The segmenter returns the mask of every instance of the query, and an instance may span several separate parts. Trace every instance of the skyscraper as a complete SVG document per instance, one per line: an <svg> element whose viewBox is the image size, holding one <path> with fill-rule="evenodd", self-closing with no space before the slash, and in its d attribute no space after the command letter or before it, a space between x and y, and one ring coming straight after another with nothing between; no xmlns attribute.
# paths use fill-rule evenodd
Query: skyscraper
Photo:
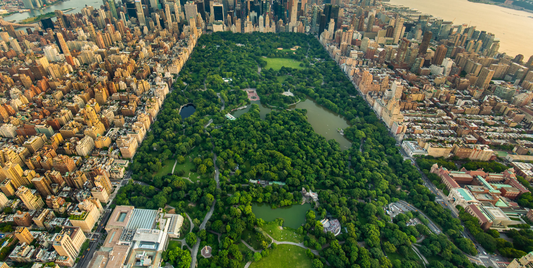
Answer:
<svg viewBox="0 0 533 268"><path fill-rule="evenodd" d="M135 6L137 18L140 25L141 26L147 25L146 24L143 8L142 5L141 0L135 0Z"/></svg>
<svg viewBox="0 0 533 268"><path fill-rule="evenodd" d="M172 22L170 8L169 4L165 4L165 10L166 22L169 28L172 24Z"/></svg>
<svg viewBox="0 0 533 268"><path fill-rule="evenodd" d="M320 19L318 35L319 35L324 31L326 24L326 16L324 13L320 15Z"/></svg>
<svg viewBox="0 0 533 268"><path fill-rule="evenodd" d="M29 244L33 242L34 238L32 234L30 232L26 227L17 227L16 231L15 232L15 236L18 240L27 244Z"/></svg>
<svg viewBox="0 0 533 268"><path fill-rule="evenodd" d="M22 200L26 207L30 210L36 210L41 208L44 206L44 202L42 198L34 192L36 190L32 190L24 186L22 186L17 189L16 195Z"/></svg>
<svg viewBox="0 0 533 268"><path fill-rule="evenodd" d="M291 0L292 3L290 11L290 22L292 26L296 26L297 20L298 0Z"/></svg>
<svg viewBox="0 0 533 268"><path fill-rule="evenodd" d="M419 56L425 55L427 52L427 48L428 50L429 46L432 36L432 32L428 31L426 31L423 36L423 38L419 48Z"/></svg>
<svg viewBox="0 0 533 268"><path fill-rule="evenodd" d="M86 239L86 237L80 227L63 227L63 230L59 233L55 234L53 238L53 246L57 253L61 256L66 256L73 260L76 259L80 251L81 247L83 243Z"/></svg>
<svg viewBox="0 0 533 268"><path fill-rule="evenodd" d="M314 33L316 32L317 22L318 11L318 7L316 6L313 7L313 12L311 24L311 32Z"/></svg>
<svg viewBox="0 0 533 268"><path fill-rule="evenodd" d="M372 32L373 27L375 18L375 17L373 14L369 16L367 25L366 32Z"/></svg>
<svg viewBox="0 0 533 268"><path fill-rule="evenodd" d="M184 7L185 9L186 20L188 21L193 20L197 17L197 8L193 1L188 1L185 5Z"/></svg>
<svg viewBox="0 0 533 268"><path fill-rule="evenodd" d="M214 20L217 21L222 21L224 19L223 6L224 5L220 4L216 3L218 4L213 4L213 8Z"/></svg>
<svg viewBox="0 0 533 268"><path fill-rule="evenodd" d="M446 55L448 49L442 44L439 46L438 46L432 61L432 64L440 66L442 63Z"/></svg>
<svg viewBox="0 0 533 268"><path fill-rule="evenodd" d="M32 182L35 187L41 196L45 198L49 195L52 195L53 193L51 187L51 180L46 177L42 176L38 177L36 177L32 179Z"/></svg>
<svg viewBox="0 0 533 268"><path fill-rule="evenodd" d="M119 18L118 15L116 8L115 1L113 0L107 0L107 2L109 5L110 10L113 16L113 17L118 19Z"/></svg>
<svg viewBox="0 0 533 268"><path fill-rule="evenodd" d="M399 41L401 37L404 30L404 19L401 17L397 17L396 20L394 28L393 41L394 44L397 44Z"/></svg>
<svg viewBox="0 0 533 268"><path fill-rule="evenodd" d="M475 84L475 86L484 89L486 89L491 81L495 71L493 70L491 70L486 67L484 67L481 71Z"/></svg>
<svg viewBox="0 0 533 268"><path fill-rule="evenodd" d="M176 20L179 24L180 21L181 7L178 0L178 2L176 3L174 3L174 9Z"/></svg>
<svg viewBox="0 0 533 268"><path fill-rule="evenodd" d="M61 33L57 33L56 35L59 46L62 52L65 56L70 55L70 51L64 39L62 34Z"/></svg>
<svg viewBox="0 0 533 268"><path fill-rule="evenodd" d="M23 171L19 164L14 164L10 162L7 162L2 169L2 171L5 177L11 179L12 182L15 188L17 188L21 186L22 185L28 185L29 181L23 176Z"/></svg>

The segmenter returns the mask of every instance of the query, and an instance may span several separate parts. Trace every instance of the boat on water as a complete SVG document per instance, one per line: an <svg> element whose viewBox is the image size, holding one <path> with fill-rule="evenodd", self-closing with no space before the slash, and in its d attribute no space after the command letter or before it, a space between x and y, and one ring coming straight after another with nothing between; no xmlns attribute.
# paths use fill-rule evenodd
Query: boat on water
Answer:
<svg viewBox="0 0 533 268"><path fill-rule="evenodd" d="M340 128L338 128L337 131L342 135L344 135L344 130Z"/></svg>

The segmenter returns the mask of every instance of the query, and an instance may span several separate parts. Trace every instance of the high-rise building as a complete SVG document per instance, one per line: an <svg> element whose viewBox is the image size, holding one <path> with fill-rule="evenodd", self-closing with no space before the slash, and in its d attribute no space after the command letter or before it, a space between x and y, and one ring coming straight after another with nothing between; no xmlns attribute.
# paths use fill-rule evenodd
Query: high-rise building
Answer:
<svg viewBox="0 0 533 268"><path fill-rule="evenodd" d="M291 4L290 15L290 21L291 25L295 26L297 21L297 16L298 4L298 0L291 0L292 6Z"/></svg>
<svg viewBox="0 0 533 268"><path fill-rule="evenodd" d="M176 16L176 21L178 22L182 21L180 20L181 12L181 5L179 1L176 2L178 3L174 3L174 12Z"/></svg>
<svg viewBox="0 0 533 268"><path fill-rule="evenodd" d="M0 209L3 209L7 204L9 200L8 199L4 193L0 192Z"/></svg>
<svg viewBox="0 0 533 268"><path fill-rule="evenodd" d="M432 64L439 66L441 65L446 55L448 49L442 44L439 46L438 46L432 61Z"/></svg>
<svg viewBox="0 0 533 268"><path fill-rule="evenodd" d="M313 13L311 23L311 33L316 33L317 31L318 8L317 6L313 6Z"/></svg>
<svg viewBox="0 0 533 268"><path fill-rule="evenodd" d="M108 194L111 194L112 188L111 182L110 181L108 177L103 175L97 175L94 179L94 185L97 187L103 187Z"/></svg>
<svg viewBox="0 0 533 268"><path fill-rule="evenodd" d="M24 173L22 169L19 164L14 164L10 162L7 162L2 169L2 173L3 173L5 177L11 179L11 181L14 187L17 188L23 185L28 185L29 181L24 177Z"/></svg>
<svg viewBox="0 0 533 268"><path fill-rule="evenodd" d="M53 194L51 186L52 183L51 180L44 176L40 176L32 179L32 182L35 187L41 196L45 198L49 195L51 195Z"/></svg>
<svg viewBox="0 0 533 268"><path fill-rule="evenodd" d="M528 268L533 267L533 252L529 252L529 253L520 258L516 258L506 267L509 268Z"/></svg>
<svg viewBox="0 0 533 268"><path fill-rule="evenodd" d="M372 32L373 27L375 19L375 17L373 14L369 16L367 26L366 32Z"/></svg>
<svg viewBox="0 0 533 268"><path fill-rule="evenodd" d="M114 18L119 19L118 14L116 9L115 0L107 0L107 2L109 5L110 10Z"/></svg>
<svg viewBox="0 0 533 268"><path fill-rule="evenodd" d="M54 235L53 239L53 246L57 253L61 256L66 256L73 260L77 258L80 251L82 245L85 241L86 237L80 227L69 227L65 226L61 232Z"/></svg>
<svg viewBox="0 0 533 268"><path fill-rule="evenodd" d="M194 20L197 16L197 8L193 1L189 1L184 5L186 18L187 21Z"/></svg>
<svg viewBox="0 0 533 268"><path fill-rule="evenodd" d="M98 199L93 200L99 203L96 204L87 199L82 202L78 204L79 211L69 216L70 223L74 226L79 227L85 232L90 232L96 223L101 214L100 208L98 206L102 206Z"/></svg>
<svg viewBox="0 0 533 268"><path fill-rule="evenodd" d="M44 206L44 202L42 198L37 194L36 195L36 190L32 190L24 186L21 186L16 193L17 196L21 199L28 209L32 210L36 210L41 208Z"/></svg>
<svg viewBox="0 0 533 268"><path fill-rule="evenodd" d="M60 47L61 51L65 56L70 55L70 51L66 43L62 34L57 32L56 37Z"/></svg>
<svg viewBox="0 0 533 268"><path fill-rule="evenodd" d="M224 12L223 5L217 3L212 5L213 9L214 19L216 21L222 21L224 18Z"/></svg>
<svg viewBox="0 0 533 268"><path fill-rule="evenodd" d="M396 19L394 27L393 39L393 43L397 45L404 31L404 20L403 18L398 16Z"/></svg>
<svg viewBox="0 0 533 268"><path fill-rule="evenodd" d="M138 21L140 26L145 26L146 24L145 16L144 13L143 6L141 2L141 0L135 0L135 8Z"/></svg>
<svg viewBox="0 0 533 268"><path fill-rule="evenodd" d="M493 70L491 70L486 67L484 67L481 71L475 84L475 86L481 88L485 89L488 88L490 81L491 81L495 71Z"/></svg>
<svg viewBox="0 0 533 268"><path fill-rule="evenodd" d="M15 232L15 237L21 242L23 242L27 244L31 244L33 242L34 238L32 234L30 232L26 227L18 227Z"/></svg>
<svg viewBox="0 0 533 268"><path fill-rule="evenodd" d="M172 25L172 21L171 16L170 8L169 4L165 4L165 12L167 27L171 28L169 27Z"/></svg>
<svg viewBox="0 0 533 268"><path fill-rule="evenodd" d="M422 56L426 54L429 47L430 42L432 37L432 32L428 31L426 31L423 36L423 37L422 41L419 47L419 56Z"/></svg>

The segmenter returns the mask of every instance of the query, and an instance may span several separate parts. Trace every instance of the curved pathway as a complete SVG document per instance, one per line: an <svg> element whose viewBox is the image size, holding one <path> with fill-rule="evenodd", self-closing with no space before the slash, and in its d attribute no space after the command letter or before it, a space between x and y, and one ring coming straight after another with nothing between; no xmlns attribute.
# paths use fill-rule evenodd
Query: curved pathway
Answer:
<svg viewBox="0 0 533 268"><path fill-rule="evenodd" d="M177 160L176 158L174 165L172 169L172 172L170 173L174 174L174 171L177 164Z"/></svg>
<svg viewBox="0 0 533 268"><path fill-rule="evenodd" d="M219 111L223 111L225 108L225 103L224 99L220 97L220 93L217 93L218 98L221 100L222 104L221 110Z"/></svg>
<svg viewBox="0 0 533 268"><path fill-rule="evenodd" d="M255 253L256 252L260 252L263 250L256 250L248 244L243 240L241 238L241 242L249 249L253 252Z"/></svg>
<svg viewBox="0 0 533 268"><path fill-rule="evenodd" d="M201 240L200 238L197 238L197 242L193 247L191 251L191 257L192 259L190 268L196 268L196 263L198 251ZM211 208L204 218L204 219L199 228L200 230L204 230L207 222L211 217L213 213L215 208L216 200L214 200ZM214 178L216 182L217 188L218 189L220 189L219 178L219 170L216 164L216 161L217 157L213 150L214 155L213 158L213 162L215 169L215 173ZM214 150L214 143L212 140L212 145Z"/></svg>
<svg viewBox="0 0 533 268"><path fill-rule="evenodd" d="M212 233L216 235L217 235L219 244L221 243L221 238L220 240L221 234L216 232L215 232L211 230L207 231L211 233Z"/></svg>
<svg viewBox="0 0 533 268"><path fill-rule="evenodd" d="M190 225L190 231L188 232L192 232L193 228L194 228L194 224L190 217L187 213L185 213L188 219L189 219Z"/></svg>
<svg viewBox="0 0 533 268"><path fill-rule="evenodd" d="M272 241L272 243L274 243L278 245L282 244L291 245L297 246L303 248L303 249L307 249L311 250L312 253L318 256L320 256L318 251L314 249L309 248L305 246L304 246L303 242L299 243L292 242L286 241L278 241L273 238L268 234L265 232L264 232Z"/></svg>

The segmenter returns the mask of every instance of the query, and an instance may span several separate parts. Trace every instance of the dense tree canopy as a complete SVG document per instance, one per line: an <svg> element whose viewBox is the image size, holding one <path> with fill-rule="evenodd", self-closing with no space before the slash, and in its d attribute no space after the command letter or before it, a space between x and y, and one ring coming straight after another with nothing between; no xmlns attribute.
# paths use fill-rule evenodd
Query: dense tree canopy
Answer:
<svg viewBox="0 0 533 268"><path fill-rule="evenodd" d="M411 248L418 241L428 245L425 254L433 259L434 266L476 267L460 252L475 253L472 243L462 238L460 220L452 218L449 212L433 201L435 197L422 183L419 172L408 161L404 161L387 129L358 94L352 84L314 37L295 33L269 34L235 34L223 32L202 36L191 57L177 79L147 137L140 147L131 167L134 181L121 189L116 199L116 203L151 208L170 206L180 213L187 212L196 223L193 232L186 236L185 242L190 246L198 239L201 247L209 244L213 249L213 258L199 258L198 267L239 267L245 262L265 258L269 253L270 239L263 235L264 221L254 215L251 206L255 203L264 203L274 208L302 203L301 188L317 192L319 199L316 209L307 213L305 223L295 231L303 235L305 246L319 251L319 257L308 251L315 267L384 267L424 267ZM310 98L326 108L343 116L351 124L345 131L345 137L352 141L352 148L343 151L335 140L327 140L313 131L305 110L284 110L287 105L301 98ZM382 207L399 199L408 200L436 221L446 233L436 236L425 225L408 226L407 222L418 215L411 213L399 215L392 221ZM242 89L255 88L265 104L281 108L261 119L258 106L250 103ZM302 62L299 69L282 67L278 71L268 68L264 57L293 59ZM191 180L183 171L161 174L165 160L188 166L200 179ZM320 221L327 215L339 219L343 227L340 236L325 232ZM234 121L226 120L223 115L242 105L251 105L251 110ZM264 249L261 254L244 253L238 244L249 237L256 243L257 249ZM180 107L190 103L196 107L196 112L185 120L179 114ZM214 202L214 213L206 225L208 232L197 228ZM257 179L282 182L286 185L261 186L249 182ZM212 180L216 166L220 170L220 187ZM397 254L404 259L391 261L386 254ZM281 93L289 89L295 97L283 97ZM297 51L285 50L298 45ZM168 252L165 258L178 255ZM206 127L210 119L213 123Z"/></svg>

